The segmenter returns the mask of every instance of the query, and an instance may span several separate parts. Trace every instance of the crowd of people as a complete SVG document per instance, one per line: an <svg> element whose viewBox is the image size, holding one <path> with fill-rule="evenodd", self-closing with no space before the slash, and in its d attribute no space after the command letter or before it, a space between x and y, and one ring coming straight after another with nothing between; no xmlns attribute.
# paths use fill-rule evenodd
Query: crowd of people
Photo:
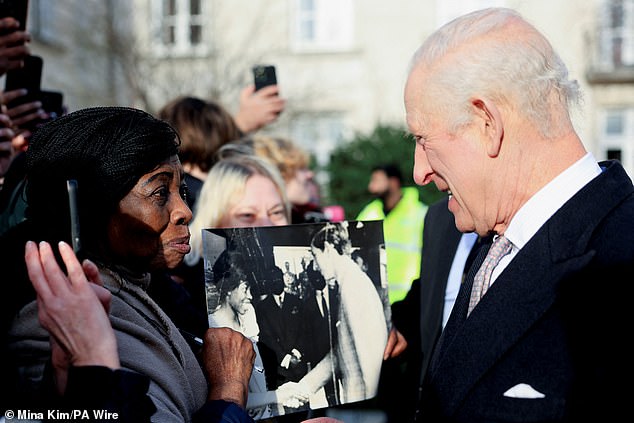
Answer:
<svg viewBox="0 0 634 423"><path fill-rule="evenodd" d="M597 162L572 127L569 110L579 97L579 88L546 38L515 10L491 7L459 17L433 32L413 55L404 92L407 125L415 140L414 179L418 185L433 183L448 197L428 209L414 206L392 167L377 168L370 185L379 199L358 217L365 219L402 220L399 209L409 204L416 216L390 240L408 245L400 261L414 264L414 271L387 258L387 281L395 281L390 313L371 313L386 307L364 261L353 254L346 223L331 223L319 207L307 154L288 138L263 136L257 131L275 121L286 105L276 86L241 91L239 111L233 116L219 102L187 96L172 99L155 115L131 107L89 107L51 119L37 100L9 109L9 101L27 94L22 90L1 93L0 128L0 264L7 287L2 298L2 381L12 389L2 397L3 410L30 410L28 419L47 420L47 411L90 410L92 420L146 421L177 422L327 421L325 408L365 400L377 394L391 421L446 422L618 420L629 412L622 376L631 373L632 346L623 339L631 321L628 305L634 273L634 185L618 161ZM207 267L201 231L205 229L285 226L309 222L323 223L312 236L301 271L292 271L290 262L257 275L246 270L226 250ZM30 36L9 16L0 20L0 75L20 68L29 51ZM318 351L293 339L281 339L303 329L292 326L294 311L301 307L303 314L314 313L305 326L327 338L328 348ZM408 350L408 371L387 382L386 364ZM323 396L322 411L305 408L318 391ZM78 186L77 204L69 203L68 181ZM77 245L71 216L76 207L81 240ZM210 304L208 274L215 276L214 304ZM256 279L269 281L263 290Z"/></svg>

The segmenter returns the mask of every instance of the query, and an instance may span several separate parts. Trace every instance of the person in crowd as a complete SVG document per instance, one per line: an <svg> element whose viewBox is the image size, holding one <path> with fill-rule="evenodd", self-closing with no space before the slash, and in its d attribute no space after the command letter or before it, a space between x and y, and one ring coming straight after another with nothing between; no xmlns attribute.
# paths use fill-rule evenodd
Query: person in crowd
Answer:
<svg viewBox="0 0 634 423"><path fill-rule="evenodd" d="M182 141L179 156L186 174L185 179L189 192L189 206L193 211L204 181L213 163L215 155L219 147L241 136L241 132L230 113L219 103L195 97L181 96L172 100L162 107L158 113L158 117L170 123L177 131Z"/></svg>
<svg viewBox="0 0 634 423"><path fill-rule="evenodd" d="M60 246L65 266L71 269L65 287L85 278L98 281L110 291L110 320L117 346L120 368L138 374L147 381L146 394L155 408L150 417L154 421L219 421L223 412L240 421L250 421L246 413L247 384L255 356L252 344L242 334L226 329L210 329L205 333L200 363L176 326L146 292L152 270L176 268L188 251L190 211L184 199L183 171L178 158L178 135L168 124L140 110L122 107L97 107L77 111L47 123L35 133L27 151L27 220L13 228L3 236L1 261L16 288L3 299L3 315L10 324L2 347L7 347L5 382L11 383L14 405L34 410L38 405L51 408L52 392L63 393L65 374L67 390L74 370L92 364L116 371L118 366L112 355L112 334L103 328L92 336L104 347L102 360L74 361L72 339L69 346L40 311L38 301L21 285L29 283L24 261L15 259L28 239L40 243L39 258L34 244L27 244L27 258L31 277L39 280L32 267L40 266L45 280L35 287L60 283L62 269L47 244L72 243L67 181L72 179L78 183L77 209L81 233L78 255L95 263L95 267L84 264L82 273L67 246ZM103 306L93 308L93 313L106 313ZM53 343L41 321L52 334ZM9 315L6 309L18 310ZM71 332L73 338L82 334ZM40 296L39 303L47 301Z"/></svg>
<svg viewBox="0 0 634 423"><path fill-rule="evenodd" d="M256 134L250 136L246 136L225 146L218 151L220 157L236 154L255 154L272 162L279 170L284 180L288 198L292 206L291 223L322 222L328 221L319 205L311 202L314 197L314 173L309 167L309 155L295 143L289 139L281 137L273 137Z"/></svg>
<svg viewBox="0 0 634 423"><path fill-rule="evenodd" d="M0 235L10 228L25 219L24 213L26 206L23 193L25 184L25 152L28 148L29 142L33 132L40 124L50 120L50 114L43 110L41 101L26 102L9 108L11 101L27 94L25 89L1 92L0 103L3 111L0 115L0 120L2 137L0 143ZM35 126L33 122L40 122Z"/></svg>
<svg viewBox="0 0 634 423"><path fill-rule="evenodd" d="M307 371L304 348L299 341L304 333L303 320L303 304L300 298L296 295L285 291L285 283L283 279L283 270L273 265L264 283L268 293L265 298L255 304L257 319L260 330L260 339L262 343L260 350L263 356L264 365L267 370L267 383L270 388L275 389L287 381L297 382Z"/></svg>
<svg viewBox="0 0 634 423"><path fill-rule="evenodd" d="M622 340L633 322L629 310L634 272L634 185L619 162L613 161L598 162L587 152L571 121L569 109L579 99L579 87L547 39L516 11L504 8L488 8L459 17L430 34L413 56L404 93L407 124L415 140L414 179L420 185L434 182L439 189L449 193L448 208L454 215L456 227L462 232L475 232L482 237L492 235L492 244L482 248L463 283L447 323L434 350L421 387L417 421L451 422L520 421L612 421L628 413L628 394L621 387L623 375L631 373L632 347Z"/></svg>
<svg viewBox="0 0 634 423"><path fill-rule="evenodd" d="M291 270L289 260L284 262L283 276L284 288L284 292L291 294L297 297L298 299L303 300L305 295L306 287L302 284L302 280Z"/></svg>
<svg viewBox="0 0 634 423"><path fill-rule="evenodd" d="M403 176L398 166L391 164L378 165L372 169L368 191L377 198L365 206L357 216L355 220L383 220L385 242L387 257L387 273L390 303L403 299L407 293L413 280L418 278L420 270L420 255L424 218L428 207L419 200L417 187L403 187Z"/></svg>
<svg viewBox="0 0 634 423"><path fill-rule="evenodd" d="M179 156L186 173L185 181L189 190L189 205L193 211L203 183L210 169L214 163L217 150L223 145L274 122L285 107L285 100L278 95L277 84L255 92L253 85L249 85L241 91L238 111L234 117L221 103L190 96L179 96L166 103L158 113L158 117L169 122L177 131L182 140Z"/></svg>
<svg viewBox="0 0 634 423"><path fill-rule="evenodd" d="M352 248L347 229L347 221L335 224L327 223L314 234L311 241L311 250L316 264L328 285L334 289L330 294L330 305L336 297L337 303L336 310L329 310L331 326L334 340L330 352L293 387L299 391L312 396L331 380L341 388L338 394L338 403L347 403L364 400L372 397L376 394L382 360L388 336L387 325L380 296L371 279L359 267L351 256Z"/></svg>

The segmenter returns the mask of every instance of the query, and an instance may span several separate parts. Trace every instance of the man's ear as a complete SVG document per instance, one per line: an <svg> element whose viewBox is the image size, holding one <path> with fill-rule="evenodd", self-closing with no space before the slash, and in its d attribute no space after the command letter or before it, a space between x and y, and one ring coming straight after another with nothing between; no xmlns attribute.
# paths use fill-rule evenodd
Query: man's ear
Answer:
<svg viewBox="0 0 634 423"><path fill-rule="evenodd" d="M499 154L504 136L504 127L500 111L496 105L488 99L484 98L476 98L471 101L475 114L479 119L478 124L485 138L487 154L491 157L495 157Z"/></svg>

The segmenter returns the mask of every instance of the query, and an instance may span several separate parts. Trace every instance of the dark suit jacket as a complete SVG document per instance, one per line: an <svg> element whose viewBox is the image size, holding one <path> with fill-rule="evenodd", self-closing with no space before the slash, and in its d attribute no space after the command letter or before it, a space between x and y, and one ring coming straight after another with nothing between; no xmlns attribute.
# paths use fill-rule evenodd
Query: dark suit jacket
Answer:
<svg viewBox="0 0 634 423"><path fill-rule="evenodd" d="M314 293L310 298L306 300L303 311L304 315L304 335L303 339L306 341L302 352L305 356L307 361L311 363L311 368L315 367L331 349L330 341L328 317L323 317L319 309Z"/></svg>
<svg viewBox="0 0 634 423"><path fill-rule="evenodd" d="M387 412L389 421L409 422L413 420L418 400L418 388L441 330L445 292L451 265L462 234L455 227L453 214L447 209L447 197L430 206L425 216L420 278L414 280L406 297L392 304L392 323L404 336L408 343L408 348L401 356L384 362L379 389L379 406Z"/></svg>
<svg viewBox="0 0 634 423"><path fill-rule="evenodd" d="M573 197L548 220L508 265L466 320L467 296L462 288L438 347L439 354L433 358L423 385L420 421L439 422L489 422L618 421L619 417L628 415L631 389L620 387L631 382L634 352L630 342L626 340L632 332L632 305L634 278L634 187L621 165L616 162L606 162L604 171ZM531 399L509 397L505 392L521 383L529 385L544 397Z"/></svg>
<svg viewBox="0 0 634 423"><path fill-rule="evenodd" d="M281 309L276 303L274 298L271 294L255 305L257 320L260 330L258 346L262 357L266 372L267 380L270 389L274 389L286 381L298 381L306 372L306 365L304 361L296 366L291 366L287 369L283 368L280 364L285 355L291 353L292 349L301 349L300 338L301 325L303 321L302 312L303 305L297 296L285 292Z"/></svg>
<svg viewBox="0 0 634 423"><path fill-rule="evenodd" d="M320 312L316 296L314 293L305 301L303 312L304 319L303 324L303 331L304 335L302 339L304 342L302 352L308 365L309 363L312 370L328 353L331 349L330 327L327 315L324 317ZM330 380L324 387L329 406L338 405L338 400L334 386L334 381ZM336 317L332 316L333 320Z"/></svg>
<svg viewBox="0 0 634 423"><path fill-rule="evenodd" d="M411 348L420 348L421 371L424 373L428 365L435 344L441 331L445 292L448 278L454 256L462 235L455 226L454 216L447 208L448 199L444 198L430 206L426 214L423 235L423 242L420 278L414 281L405 299L392 305L393 322L399 331L404 334Z"/></svg>

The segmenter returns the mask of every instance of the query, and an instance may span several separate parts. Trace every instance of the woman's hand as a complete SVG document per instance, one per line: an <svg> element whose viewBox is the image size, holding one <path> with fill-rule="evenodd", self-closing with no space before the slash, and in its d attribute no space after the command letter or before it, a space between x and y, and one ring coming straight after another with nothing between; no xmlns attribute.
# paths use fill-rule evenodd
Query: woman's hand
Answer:
<svg viewBox="0 0 634 423"><path fill-rule="evenodd" d="M38 314L40 323L51 335L52 362L55 372L58 391L61 395L65 390L68 370L69 366L100 365L115 369L120 367L116 338L108 317L109 308L112 297L109 291L103 288L96 265L87 259L81 265L71 247L65 242L59 242L59 250L67 270L67 276L56 261L51 245L42 241L39 246L30 241L26 243L25 256L29 277L37 294Z"/></svg>
<svg viewBox="0 0 634 423"><path fill-rule="evenodd" d="M223 327L221 328L211 328L206 331L203 345L202 358L204 370L210 385L210 390L208 396L208 400L223 400L233 402L245 408L247 401L249 380L252 372L255 358L255 352L252 342L240 333L229 328Z"/></svg>

